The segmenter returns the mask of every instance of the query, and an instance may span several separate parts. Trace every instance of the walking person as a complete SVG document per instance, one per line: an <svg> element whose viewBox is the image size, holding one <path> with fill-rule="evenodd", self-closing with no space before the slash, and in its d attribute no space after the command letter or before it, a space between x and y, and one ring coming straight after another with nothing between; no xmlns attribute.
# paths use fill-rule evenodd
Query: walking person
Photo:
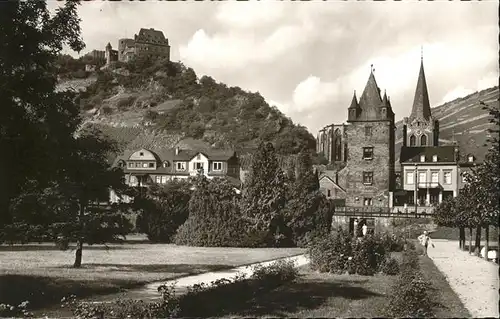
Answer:
<svg viewBox="0 0 500 319"><path fill-rule="evenodd" d="M363 237L365 237L367 233L368 229L366 222L366 220L362 227L362 231Z"/></svg>
<svg viewBox="0 0 500 319"><path fill-rule="evenodd" d="M429 242L431 244L433 248L435 247L427 231L423 231L425 232L419 236L418 239L420 243L424 246L424 255L427 256L427 250Z"/></svg>

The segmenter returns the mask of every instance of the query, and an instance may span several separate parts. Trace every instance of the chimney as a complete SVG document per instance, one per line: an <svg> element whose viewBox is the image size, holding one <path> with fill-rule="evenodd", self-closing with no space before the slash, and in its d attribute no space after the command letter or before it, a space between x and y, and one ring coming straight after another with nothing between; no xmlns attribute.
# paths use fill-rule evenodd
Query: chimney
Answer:
<svg viewBox="0 0 500 319"><path fill-rule="evenodd" d="M338 171L336 171L335 174L335 182L338 186Z"/></svg>
<svg viewBox="0 0 500 319"><path fill-rule="evenodd" d="M175 155L178 155L180 150L178 146L175 148Z"/></svg>

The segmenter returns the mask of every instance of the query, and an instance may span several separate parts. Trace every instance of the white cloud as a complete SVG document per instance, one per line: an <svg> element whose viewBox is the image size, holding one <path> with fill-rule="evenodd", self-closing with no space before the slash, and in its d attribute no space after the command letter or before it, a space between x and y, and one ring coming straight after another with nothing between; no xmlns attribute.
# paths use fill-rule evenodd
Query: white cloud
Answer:
<svg viewBox="0 0 500 319"><path fill-rule="evenodd" d="M267 1L261 2L256 5L254 2L226 2L221 5L217 14L216 15L217 20L232 28L236 27L247 28L251 28L257 25L263 25L274 22L282 17L284 13L284 8L283 3Z"/></svg>

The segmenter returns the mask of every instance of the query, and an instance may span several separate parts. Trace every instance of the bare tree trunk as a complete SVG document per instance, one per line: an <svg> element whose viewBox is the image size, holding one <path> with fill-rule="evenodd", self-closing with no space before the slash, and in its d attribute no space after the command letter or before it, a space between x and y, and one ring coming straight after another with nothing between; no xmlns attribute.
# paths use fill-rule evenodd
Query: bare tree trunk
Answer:
<svg viewBox="0 0 500 319"><path fill-rule="evenodd" d="M82 239L79 239L77 242L77 246L75 255L75 259L73 267L75 268L79 268L81 267L82 259L82 255L83 243Z"/></svg>
<svg viewBox="0 0 500 319"><path fill-rule="evenodd" d="M75 255L75 259L73 267L76 268L81 268L82 258L83 243L84 239L82 236L84 228L84 221L83 219L85 210L85 206L82 204L80 204L80 210L78 218L78 222L80 223L80 234L77 240L77 245Z"/></svg>
<svg viewBox="0 0 500 319"><path fill-rule="evenodd" d="M466 242L465 235L465 228L463 227L459 227L459 247L461 250L465 250L465 240Z"/></svg>
<svg viewBox="0 0 500 319"><path fill-rule="evenodd" d="M480 256L480 250L481 232L482 228L480 225L476 227L475 245L475 249L474 251L476 256Z"/></svg>
<svg viewBox="0 0 500 319"><path fill-rule="evenodd" d="M473 253L472 252L472 227L469 227L469 254Z"/></svg>
<svg viewBox="0 0 500 319"><path fill-rule="evenodd" d="M488 260L489 243L489 225L486 225L485 230L485 235L486 239L485 244L485 254L484 256L485 260Z"/></svg>

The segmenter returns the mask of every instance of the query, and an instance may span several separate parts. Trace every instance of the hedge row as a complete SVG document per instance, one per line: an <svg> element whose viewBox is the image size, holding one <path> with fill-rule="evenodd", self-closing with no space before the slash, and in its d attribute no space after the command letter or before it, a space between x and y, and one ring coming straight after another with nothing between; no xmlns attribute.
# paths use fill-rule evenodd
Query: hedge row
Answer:
<svg viewBox="0 0 500 319"><path fill-rule="evenodd" d="M404 243L398 238L394 237L389 234L375 235L368 235L362 238L355 238L346 231L340 230L339 231L320 237L315 238L311 243L309 247L309 253L311 261L311 268L324 272L357 274L364 275L373 275L378 272L382 272L386 274L393 275L397 274L399 270L399 266L396 260L390 257L390 251L400 251L403 247Z"/></svg>
<svg viewBox="0 0 500 319"><path fill-rule="evenodd" d="M168 286L162 285L157 289L162 295L162 301L150 303L139 300L119 300L111 303L93 304L78 302L73 296L64 304L70 307L77 318L160 318L183 317L199 317L216 316L238 310L241 305L258 293L272 289L287 282L295 280L299 274L292 261L278 261L268 266L254 268L254 273L248 278L244 275L238 275L232 280L224 278L214 281L210 284L198 284L188 287L187 293L178 296L175 291L175 285Z"/></svg>
<svg viewBox="0 0 500 319"><path fill-rule="evenodd" d="M416 317L421 318L434 316L432 309L433 304L431 300L428 292L431 286L430 282L425 279L421 272L417 255L414 246L408 246L407 250L403 252L403 258L400 269L400 274L393 287L388 308L388 315L395 317Z"/></svg>

